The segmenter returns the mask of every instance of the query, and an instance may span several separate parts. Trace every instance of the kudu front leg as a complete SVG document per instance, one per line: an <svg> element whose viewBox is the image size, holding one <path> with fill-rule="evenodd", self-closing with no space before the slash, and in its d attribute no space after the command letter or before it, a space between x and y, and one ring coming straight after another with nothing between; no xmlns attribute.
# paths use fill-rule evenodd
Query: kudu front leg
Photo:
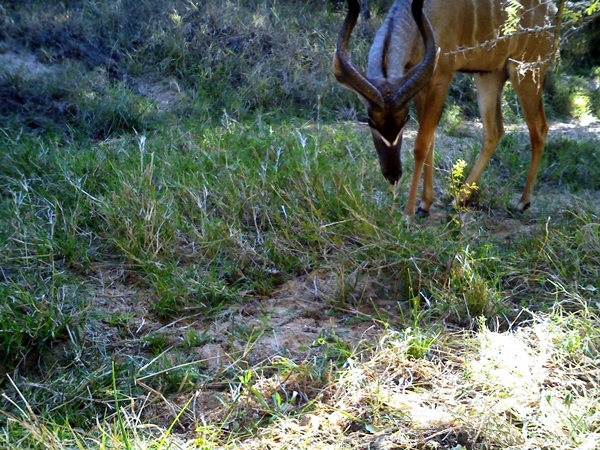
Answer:
<svg viewBox="0 0 600 450"><path fill-rule="evenodd" d="M409 215L417 214L421 216L427 216L433 199L433 167L434 153L435 131L439 123L451 78L443 81L439 81L428 89L421 92L414 98L418 117L419 127L414 149L414 169L404 214ZM416 207L417 193L421 176L424 171L424 178L422 196L418 211Z"/></svg>
<svg viewBox="0 0 600 450"><path fill-rule="evenodd" d="M403 213L408 216L412 215L416 213L424 217L428 215L431 204L433 200L433 172L432 167L434 147L434 137L432 133L431 135L423 137L419 142L419 135L415 143L414 156L415 161L413 174L410 186L406 205ZM422 196L418 210L416 206L417 193L421 176L424 171L424 178Z"/></svg>

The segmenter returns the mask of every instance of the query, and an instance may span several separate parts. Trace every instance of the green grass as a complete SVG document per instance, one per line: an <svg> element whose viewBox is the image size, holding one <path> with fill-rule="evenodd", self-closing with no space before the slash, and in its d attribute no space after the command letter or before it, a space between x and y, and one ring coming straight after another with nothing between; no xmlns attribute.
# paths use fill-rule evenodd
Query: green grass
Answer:
<svg viewBox="0 0 600 450"><path fill-rule="evenodd" d="M218 2L158 2L145 0L134 13L122 2L65 2L49 7L36 1L0 8L4 54L25 51L51 72L3 68L0 74L0 348L0 448L204 448L291 448L335 442L357 449L357 442L408 448L427 445L482 448L575 448L597 437L597 389L577 387L598 372L598 302L600 251L596 141L550 136L531 210L520 216L511 211L528 171L528 140L508 91L507 107L518 131L508 131L479 185L479 209L459 209L437 201L428 220L401 216L411 168L410 150L404 152L406 175L395 190L382 178L367 127L339 119L357 115L358 101L333 83L330 58L341 17L340 6L329 2L231 2L227 10ZM436 154L436 198L457 196L449 175L460 158L472 165L481 144L466 119L474 108L466 77L457 82L440 131L453 137ZM547 383L531 368L505 369L512 348L523 360L534 359L553 382ZM356 59L364 57L374 23L357 30ZM419 428L420 413L435 403L448 414ZM411 121L405 146L410 149L415 131ZM382 6L373 2L373 22L378 20Z"/></svg>
<svg viewBox="0 0 600 450"><path fill-rule="evenodd" d="M3 282L3 347L8 370L28 363L33 348L44 372L44 384L62 383L61 396L42 391L19 376L15 378L33 414L41 419L87 428L112 405L109 372L127 397L138 398L146 388L131 383L135 379L149 377L144 386L166 395L188 395L198 383L231 382L249 363L238 355L229 369L212 375L202 363L184 353L203 344L186 334L179 345L161 331L136 335L133 315L108 316L101 328L93 305L102 289L94 279L106 269L122 271L115 280L139 293L131 301L145 300L146 312L167 323L192 315L218 318L220 313L252 299L273 297L282 284L320 269L337 273L338 285L323 301L327 309L370 311L373 302L385 302L387 310L366 313L392 329L411 327L408 355L426 359L432 345L447 332L443 323L469 328L490 327L496 331L507 330L564 302L594 308L600 258L600 242L594 204L581 204L579 210L550 220L523 217L514 223L511 239L495 236L492 229L505 218L448 210L437 219L405 221L401 214L402 191L396 199L380 176L365 130L343 124L301 124L294 120L271 125L262 118L250 122L232 122L217 126L170 126L147 135L129 136L99 143L71 144L23 136L17 141L25 151L14 154L14 140L3 138L3 157L8 161L2 174L3 210L2 233ZM315 341L323 371L340 371L356 350L348 340L326 333ZM261 389L246 387L252 400L246 408L259 408L264 419L287 416L290 392L265 394ZM248 353L271 330L238 324L231 331L232 352L242 342ZM247 422L243 410L234 413L241 436L271 423L271 419ZM109 345L84 338L95 328L94 334L117 333L119 339ZM65 379L74 355L86 362ZM557 142L553 151L567 155L570 149ZM255 371L270 373L266 366L251 364ZM562 184L549 182L544 189L562 189ZM132 338L136 357L126 356ZM491 190L504 182L491 176ZM574 352L586 351L575 339ZM60 345L62 354L46 358ZM84 415L75 412L89 402ZM108 361L116 361L116 368L109 370ZM35 365L30 376L41 376Z"/></svg>

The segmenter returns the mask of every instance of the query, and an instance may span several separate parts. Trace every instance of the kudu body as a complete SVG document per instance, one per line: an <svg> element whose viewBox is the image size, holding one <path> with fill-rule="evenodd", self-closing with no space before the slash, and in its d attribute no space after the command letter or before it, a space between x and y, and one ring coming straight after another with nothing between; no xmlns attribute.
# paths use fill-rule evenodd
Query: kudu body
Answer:
<svg viewBox="0 0 600 450"><path fill-rule="evenodd" d="M376 35L369 54L366 75L351 62L348 53L348 42L359 13L358 0L348 0L349 11L340 32L334 62L334 72L338 81L358 94L366 108L370 127L384 178L395 184L402 174L400 153L403 129L408 119L408 102L414 98L419 126L414 148L414 169L404 213L426 215L433 200L433 164L434 132L438 125L451 81L457 71L474 73L484 136L481 151L465 183L469 185L477 182L495 150L504 130L501 111L502 90L506 80L511 81L520 103L523 115L529 129L532 157L524 191L517 207L521 212L529 207L533 188L548 128L544 110L542 89L545 75L553 54L556 8L550 0L520 0L516 28L512 33L505 32L509 0L396 0ZM417 192L422 172L424 179L421 202L416 210Z"/></svg>

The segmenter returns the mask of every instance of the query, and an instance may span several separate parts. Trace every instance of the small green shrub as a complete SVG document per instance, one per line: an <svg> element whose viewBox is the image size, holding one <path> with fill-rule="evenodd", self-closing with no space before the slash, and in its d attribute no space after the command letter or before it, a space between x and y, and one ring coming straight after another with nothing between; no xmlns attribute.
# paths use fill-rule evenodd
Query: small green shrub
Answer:
<svg viewBox="0 0 600 450"><path fill-rule="evenodd" d="M597 163L600 153L596 143L592 141L581 141L572 139L562 138L550 140L545 146L544 161L544 166L540 173L540 179L547 183L554 183L560 186L566 186L575 192L585 189L594 190L600 189L600 169Z"/></svg>
<svg viewBox="0 0 600 450"><path fill-rule="evenodd" d="M600 92L597 86L597 82L594 78L571 75L566 75L562 73L550 73L546 89L546 96L549 116L559 118L563 118L572 117L578 119L588 119L593 116L598 116L600 113Z"/></svg>

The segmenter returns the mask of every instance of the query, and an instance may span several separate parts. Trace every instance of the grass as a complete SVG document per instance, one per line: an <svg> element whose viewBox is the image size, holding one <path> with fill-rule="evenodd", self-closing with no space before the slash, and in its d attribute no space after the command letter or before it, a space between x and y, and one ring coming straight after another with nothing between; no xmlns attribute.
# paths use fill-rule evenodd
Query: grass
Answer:
<svg viewBox="0 0 600 450"><path fill-rule="evenodd" d="M221 398L217 422L183 412L178 426L191 430L205 421L201 439L243 446L244 436L277 432L279 422L342 410L336 430L374 435L403 419L405 412L375 405L362 415L337 405L330 397L349 370L349 360L381 357L372 338L363 342L324 330L304 350L316 356L310 363L296 357L283 359L285 368L274 367L255 349L268 337L282 333L267 317L256 325L227 319L223 315L259 298L277 298L280 287L322 269L335 274L328 285L317 288L325 312L346 328L373 321L385 340L406 328L401 340L410 367L435 361L439 342L448 340L468 353L471 339L511 336L532 321L551 323L555 308L566 308L575 317L587 312L565 345L576 358L589 357L593 369L596 348L580 341L595 342L594 319L600 248L595 204L582 202L570 213L548 206L533 215L513 220L501 210L491 216L475 211L445 210L425 221L406 222L399 213L400 201L379 178L373 155L359 150L368 143L365 131L349 125L283 123L270 125L262 119L244 123L231 122L217 127L171 128L145 135L74 146L66 144L46 152L44 139L22 136L19 142L35 164L18 163L10 139L4 139L4 156L14 162L3 176L3 293L8 314L3 314L4 347L15 387L6 383L4 411L13 417L6 445L37 438L18 426L32 413L42 428L68 425L89 430L96 417L125 420L111 415L114 388L136 403L151 393L176 408L200 386L223 386L214 394ZM196 351L209 343L223 351L219 367L209 365ZM559 170L546 165L544 189L565 190ZM310 370L301 376L311 394L273 380L286 380L299 371ZM470 425L451 439L476 439L470 412L463 420ZM112 311L111 295L128 299L129 309ZM491 430L490 437L476 437L492 446L509 445ZM212 324L229 323L223 331L207 333ZM166 410L150 421L175 420ZM169 329L181 321L185 330L176 335ZM27 380L40 376L48 391ZM556 325L555 333L571 333L567 325ZM48 368L43 377L30 358ZM143 327L142 316L152 316L152 327ZM491 189L499 188L503 178L491 178ZM502 226L510 227L506 236L495 235ZM28 413L15 418L15 404ZM579 195L584 186L568 186ZM82 364L74 371L73 358ZM126 438L117 428L114 437ZM465 341L471 330L481 330ZM457 337L455 328L467 329ZM194 332L206 336L197 341Z"/></svg>
<svg viewBox="0 0 600 450"><path fill-rule="evenodd" d="M357 116L357 100L337 87L330 74L330 55L342 14L334 2L299 2L285 8L276 2L230 2L227 10L218 2L165 4L146 0L135 15L121 2L63 2L51 7L35 1L1 8L3 54L22 62L18 69L4 64L0 78L0 248L1 448L10 448L360 448L594 448L598 443L598 304L600 240L595 140L550 135L531 211L516 217L511 209L527 175L528 140L516 118L478 187L478 208L457 209L443 201L461 194L456 168L466 169L478 153L480 134L469 121L473 106L466 78L460 78L445 116L436 158L436 201L427 220L401 216L407 177L394 190L381 178L366 126L342 119ZM360 29L355 56L360 59L382 9L373 1L373 22ZM411 148L415 123L409 123L405 146ZM506 108L515 109L508 91Z"/></svg>

